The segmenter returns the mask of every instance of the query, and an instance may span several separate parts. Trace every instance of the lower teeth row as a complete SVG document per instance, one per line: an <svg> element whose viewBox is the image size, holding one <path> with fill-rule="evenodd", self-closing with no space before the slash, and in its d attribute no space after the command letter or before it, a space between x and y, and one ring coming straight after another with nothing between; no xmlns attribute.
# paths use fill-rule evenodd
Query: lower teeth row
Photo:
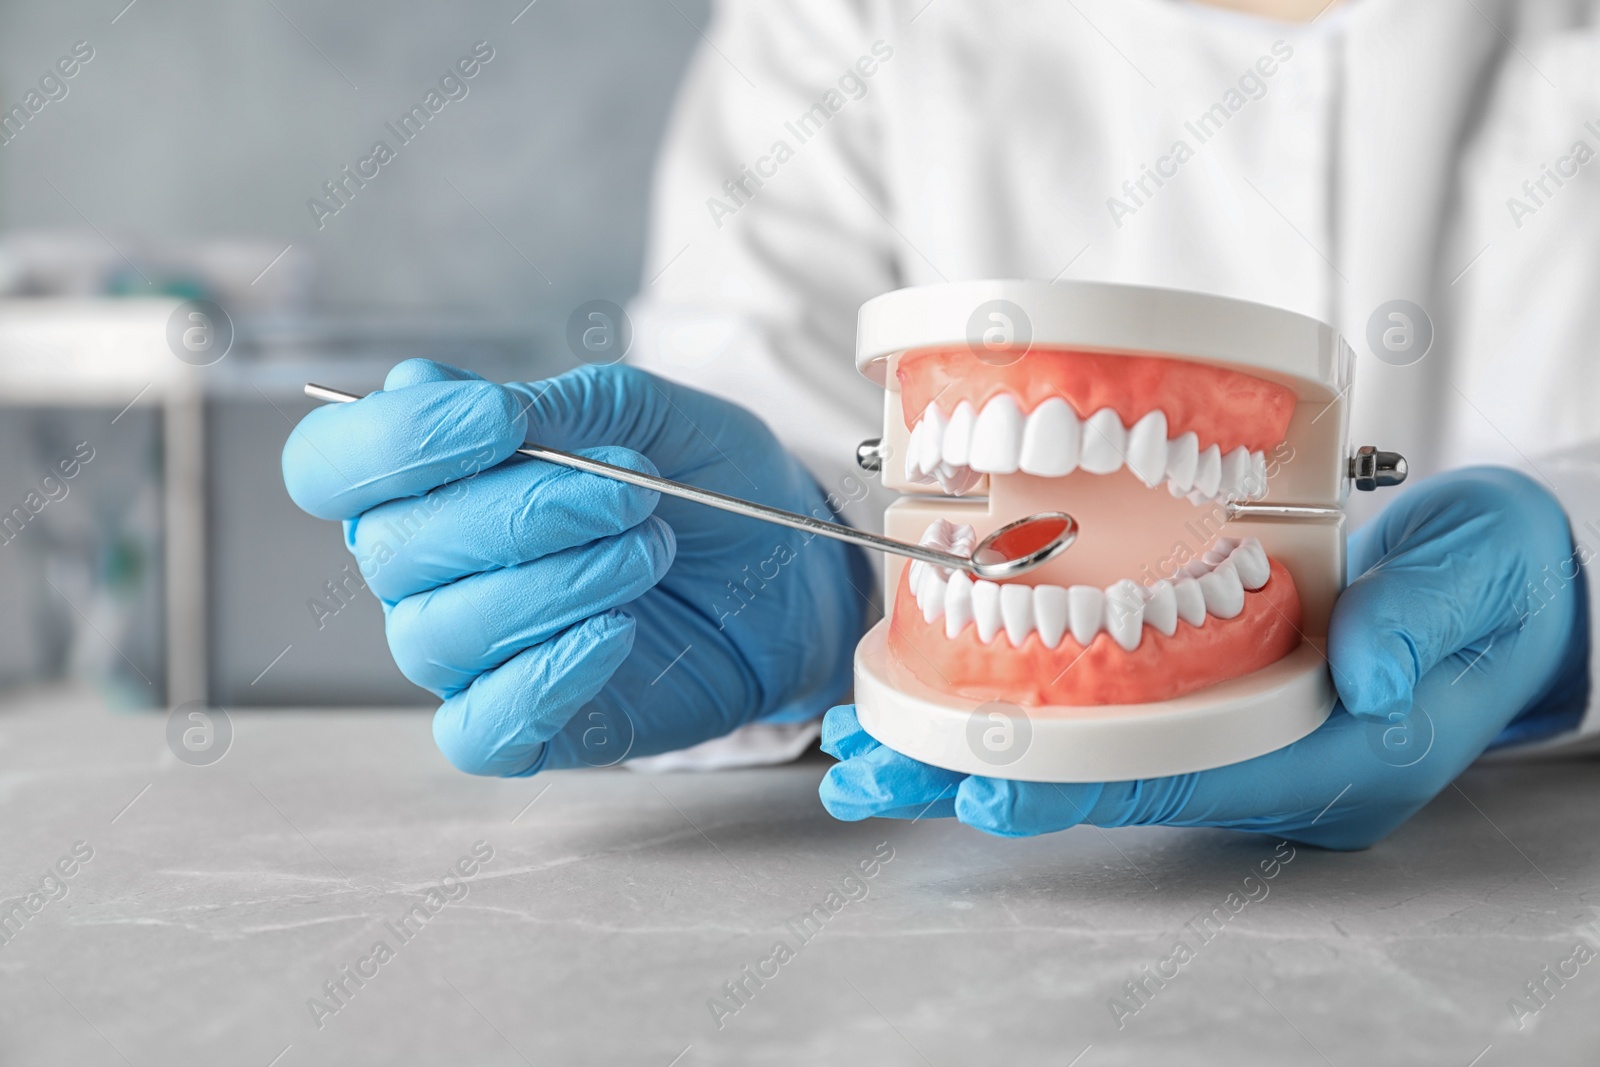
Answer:
<svg viewBox="0 0 1600 1067"><path fill-rule="evenodd" d="M1138 649L1145 625L1171 637L1180 619L1196 627L1204 624L1208 615L1230 620L1243 610L1245 592L1263 588L1270 575L1268 560L1258 538L1219 538L1203 556L1190 562L1172 577L1142 586L1126 578L1107 587L999 584L919 561L911 563L908 582L927 623L944 617L946 638L954 639L969 623L976 627L980 640L988 644L1003 630L1013 647L1020 647L1030 632L1037 632L1043 644L1054 650L1069 632L1077 643L1086 648L1102 629L1126 652ZM924 535L921 543L967 556L975 539L972 527L936 520Z"/></svg>

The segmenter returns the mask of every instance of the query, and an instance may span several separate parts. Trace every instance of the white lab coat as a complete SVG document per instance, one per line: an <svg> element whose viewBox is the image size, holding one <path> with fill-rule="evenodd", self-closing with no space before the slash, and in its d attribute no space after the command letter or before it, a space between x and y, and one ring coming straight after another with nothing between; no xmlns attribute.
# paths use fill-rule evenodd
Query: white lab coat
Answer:
<svg viewBox="0 0 1600 1067"><path fill-rule="evenodd" d="M1173 0L803 0L726 0L688 72L659 163L650 254L633 314L638 363L754 408L830 487L848 475L855 444L881 430L882 393L853 369L856 309L873 295L904 286L986 277L1104 280L1200 290L1285 307L1338 325L1359 353L1352 427L1355 440L1406 453L1414 478L1466 463L1494 462L1526 468L1555 486L1581 545L1600 553L1600 2L1592 0L1348 0L1309 25L1275 23ZM1372 311L1398 297L1427 310L1436 337L1425 359L1401 368L1375 359L1365 340ZM1393 490L1351 502L1357 520L1393 500ZM852 519L875 525L884 500L875 498ZM1596 741L1600 720L1592 705L1579 734Z"/></svg>

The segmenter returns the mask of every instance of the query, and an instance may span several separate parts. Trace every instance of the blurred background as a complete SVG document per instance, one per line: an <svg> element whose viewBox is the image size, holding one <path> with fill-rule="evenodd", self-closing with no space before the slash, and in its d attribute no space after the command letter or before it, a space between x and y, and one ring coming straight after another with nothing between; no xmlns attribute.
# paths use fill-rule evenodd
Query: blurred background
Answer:
<svg viewBox="0 0 1600 1067"><path fill-rule="evenodd" d="M577 364L565 341L568 316L591 299L625 304L639 284L651 167L678 81L708 17L705 0L501 0L448 3L290 0L0 0L0 500L0 687L69 679L95 686L123 707L207 699L219 705L433 703L391 665L377 602L357 588L336 527L299 513L284 493L278 455L293 424L309 407L299 387L311 379L358 392L377 388L390 364L415 355L443 359L498 379L544 377ZM428 118L401 126L415 104ZM372 158L381 139L392 157Z"/></svg>

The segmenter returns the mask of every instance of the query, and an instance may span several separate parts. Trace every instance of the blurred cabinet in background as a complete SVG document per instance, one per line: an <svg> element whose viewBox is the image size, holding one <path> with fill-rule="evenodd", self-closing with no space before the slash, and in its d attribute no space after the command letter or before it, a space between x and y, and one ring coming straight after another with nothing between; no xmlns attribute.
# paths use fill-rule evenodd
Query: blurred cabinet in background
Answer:
<svg viewBox="0 0 1600 1067"><path fill-rule="evenodd" d="M378 388L391 365L412 355L443 359L501 380L555 374L571 362L546 355L524 327L430 319L315 320L299 316L236 323L226 356L203 366L176 357L174 345L194 312L185 301L141 300L0 300L0 575L0 684L14 685L69 676L92 680L122 704L164 706L202 698L221 705L389 705L434 702L400 675L387 653L381 608L362 584L337 526L303 514L286 497L279 464L282 447L295 422L313 406L300 391L307 379L362 393Z"/></svg>

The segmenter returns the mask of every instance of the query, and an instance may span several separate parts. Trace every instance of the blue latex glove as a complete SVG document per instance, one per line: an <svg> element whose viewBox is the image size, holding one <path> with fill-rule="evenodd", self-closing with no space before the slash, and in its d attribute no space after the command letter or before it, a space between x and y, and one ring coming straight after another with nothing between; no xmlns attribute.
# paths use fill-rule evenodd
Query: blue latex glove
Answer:
<svg viewBox="0 0 1600 1067"><path fill-rule="evenodd" d="M1235 828L1333 848L1361 848L1380 840L1427 803L1494 742L1548 734L1576 724L1587 696L1588 629L1584 586L1565 513L1543 486L1507 469L1476 468L1453 472L1416 486L1350 542L1352 582L1335 607L1328 650L1340 703L1322 727L1287 748L1244 762L1208 771L1152 780L1060 785L967 776L918 763L879 744L860 728L853 707L834 708L825 721L823 746L842 762L830 769L819 790L827 810L840 819L950 817L1002 837L1036 835L1087 822L1101 827L1152 824Z"/></svg>
<svg viewBox="0 0 1600 1067"><path fill-rule="evenodd" d="M813 716L848 688L852 647L864 624L870 577L860 552L839 543L725 513L603 478L511 455L528 436L548 446L801 512L829 515L822 490L757 418L742 408L628 367L585 367L544 382L502 386L430 360L410 360L392 369L380 394L311 411L284 445L283 472L291 498L314 516L344 520L346 540L368 585L383 603L391 653L407 678L444 699L433 723L436 742L451 762L466 772L510 776L660 753L714 738L755 719Z"/></svg>

